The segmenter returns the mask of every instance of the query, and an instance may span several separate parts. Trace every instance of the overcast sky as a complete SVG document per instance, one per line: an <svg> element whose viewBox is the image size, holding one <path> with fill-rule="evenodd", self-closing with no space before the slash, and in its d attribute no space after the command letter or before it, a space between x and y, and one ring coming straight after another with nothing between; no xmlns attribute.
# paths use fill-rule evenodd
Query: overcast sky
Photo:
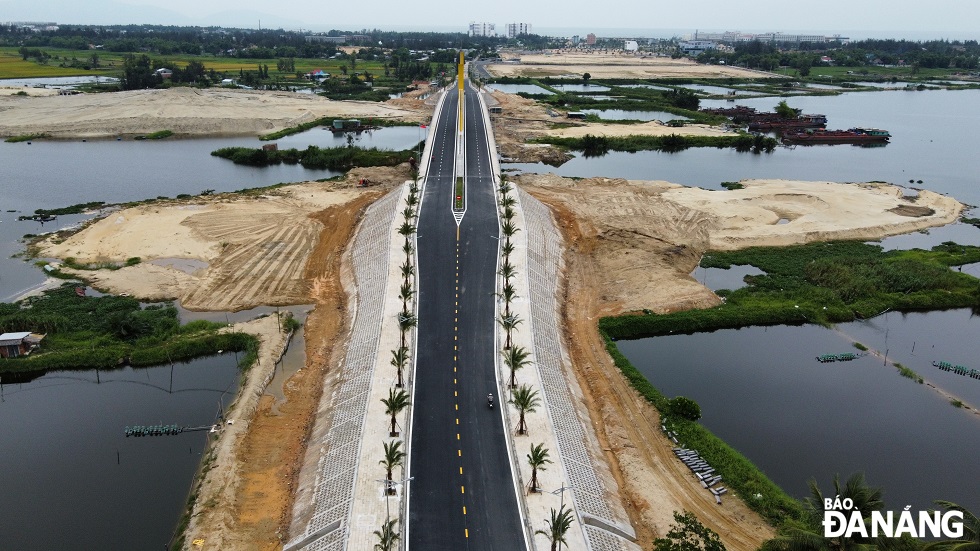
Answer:
<svg viewBox="0 0 980 551"><path fill-rule="evenodd" d="M257 26L260 18L264 27L280 26L313 30L409 27L442 31L457 29L464 30L470 21L484 21L498 24L498 33L507 22L529 22L536 29L636 29L723 30L844 33L855 30L939 36L951 38L976 38L980 31L980 0L828 0L804 2L800 0L705 0L681 1L596 0L504 0L461 3L449 0L406 1L402 0L373 0L366 2L329 0L115 0L0 0L0 20L44 20L62 23L140 23Z"/></svg>

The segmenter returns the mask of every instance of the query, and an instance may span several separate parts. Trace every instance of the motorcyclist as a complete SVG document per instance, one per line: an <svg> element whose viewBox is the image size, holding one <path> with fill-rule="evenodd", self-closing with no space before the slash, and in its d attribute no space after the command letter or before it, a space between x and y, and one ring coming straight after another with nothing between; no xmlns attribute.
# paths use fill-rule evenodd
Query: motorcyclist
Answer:
<svg viewBox="0 0 980 551"><path fill-rule="evenodd" d="M487 397L489 407L493 408L493 397L492 393L489 393Z"/></svg>

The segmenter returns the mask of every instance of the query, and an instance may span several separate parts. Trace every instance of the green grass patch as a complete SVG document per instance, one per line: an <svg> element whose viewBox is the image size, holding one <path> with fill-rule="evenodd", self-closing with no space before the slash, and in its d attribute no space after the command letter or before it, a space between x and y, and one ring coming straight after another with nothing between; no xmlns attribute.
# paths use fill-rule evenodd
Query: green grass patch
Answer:
<svg viewBox="0 0 980 551"><path fill-rule="evenodd" d="M80 214L90 210L102 208L106 205L105 202L99 201L81 203L59 208L51 209L37 209L33 212L38 215L48 215L52 216L65 215Z"/></svg>
<svg viewBox="0 0 980 551"><path fill-rule="evenodd" d="M17 143L30 141L44 138L48 137L48 134L42 133L31 133L33 134L28 134L9 137L4 142L11 143Z"/></svg>
<svg viewBox="0 0 980 551"><path fill-rule="evenodd" d="M107 296L99 297L77 296L72 283L18 303L0 303L0 331L27 331L46 334L40 348L29 356L0 361L0 373L32 373L50 370L107 369L124 365L147 366L217 354L219 350L247 352L239 367L247 367L254 361L257 345L256 337L247 334L218 332L225 325L204 321L197 321L181 325L175 308L170 304L154 305L143 308L137 300L127 297Z"/></svg>
<svg viewBox="0 0 980 551"><path fill-rule="evenodd" d="M456 179L454 191L454 209L459 210L463 209L465 202L464 191L465 193L464 179L461 177L457 177Z"/></svg>
<svg viewBox="0 0 980 551"><path fill-rule="evenodd" d="M857 349L863 351L867 351L868 347L859 342L856 342L852 345Z"/></svg>
<svg viewBox="0 0 980 551"><path fill-rule="evenodd" d="M213 151L210 155L230 160L237 164L262 167L284 163L289 164L299 164L308 169L348 170L355 167L380 166L393 166L406 162L415 155L415 150L394 151L372 148L348 147L322 148L315 146L310 146L304 150L292 149L267 151L261 148L229 147Z"/></svg>
<svg viewBox="0 0 980 551"><path fill-rule="evenodd" d="M675 152L695 147L733 148L741 152L772 152L778 143L774 138L758 135L743 134L734 136L686 136L674 134L663 136L647 136L639 135L616 137L586 135L580 138L566 138L547 136L531 140L531 143L544 143L582 152L587 156L600 156L610 151L621 151L632 152L653 150L658 151Z"/></svg>
<svg viewBox="0 0 980 551"><path fill-rule="evenodd" d="M157 140L164 139L170 137L174 135L173 131L169 130L163 130L136 137L135 139L140 140Z"/></svg>
<svg viewBox="0 0 980 551"><path fill-rule="evenodd" d="M965 404L960 400L956 399L954 399L950 401L951 405L956 408L963 408Z"/></svg>
<svg viewBox="0 0 980 551"><path fill-rule="evenodd" d="M924 384L924 379L916 372L910 368L905 366L900 363L894 363L895 366L901 376L908 378L919 383L920 384Z"/></svg>
<svg viewBox="0 0 980 551"><path fill-rule="evenodd" d="M259 140L268 141L303 132L317 127L326 126L332 126L335 117L324 117L304 123L275 132L260 136ZM371 119L363 121L368 125L384 127L403 126L416 126L416 122L403 121L384 119Z"/></svg>
<svg viewBox="0 0 980 551"><path fill-rule="evenodd" d="M744 185L739 182L733 182L727 181L725 182L721 182L720 186L726 189L731 190L743 189Z"/></svg>
<svg viewBox="0 0 980 551"><path fill-rule="evenodd" d="M976 227L980 228L980 218L972 218L962 217L960 220L961 222L972 225Z"/></svg>
<svg viewBox="0 0 980 551"><path fill-rule="evenodd" d="M721 291L726 303L713 308L660 315L651 313L601 318L599 327L614 362L634 388L661 412L669 429L676 432L681 443L698 451L748 505L778 527L790 519L802 519L805 514L801 503L791 498L773 483L747 459L697 423L670 416L669 400L618 351L615 340L760 325L819 323L828 324L872 316L886 309L919 310L980 306L980 279L950 270L950 266L980 261L980 247L944 243L928 251L920 250L884 252L881 247L860 242L811 243L787 248L759 247L733 252L711 252L702 259L701 266L721 268L748 264L763 270L766 274L748 277L746 287L733 291ZM901 375L920 382L921 376L898 365Z"/></svg>

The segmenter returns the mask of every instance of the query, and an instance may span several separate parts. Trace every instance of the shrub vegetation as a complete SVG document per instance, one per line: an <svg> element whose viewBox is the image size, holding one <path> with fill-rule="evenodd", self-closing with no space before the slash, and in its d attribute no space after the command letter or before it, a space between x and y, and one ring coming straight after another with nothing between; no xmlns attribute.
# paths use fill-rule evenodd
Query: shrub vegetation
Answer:
<svg viewBox="0 0 980 551"><path fill-rule="evenodd" d="M170 303L142 306L134 298L114 296L90 297L77 295L71 283L18 303L0 303L0 332L27 331L46 334L40 348L29 356L0 361L0 373L24 373L59 369L63 370L119 367L123 365L148 366L174 361L183 361L206 355L216 354L219 350L247 352L240 362L241 368L251 365L257 353L257 340L252 335L217 331L226 325L204 321L195 321L181 326L176 308Z"/></svg>

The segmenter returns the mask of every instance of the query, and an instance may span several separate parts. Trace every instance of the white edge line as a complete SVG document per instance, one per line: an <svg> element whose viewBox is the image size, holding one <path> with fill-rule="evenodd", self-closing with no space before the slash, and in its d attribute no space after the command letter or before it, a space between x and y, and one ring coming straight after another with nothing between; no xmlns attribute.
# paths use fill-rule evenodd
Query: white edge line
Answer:
<svg viewBox="0 0 980 551"><path fill-rule="evenodd" d="M433 131L429 133L425 149L426 155L426 167L425 174L422 178L418 211L416 217L416 231L413 238L415 250L415 271L416 289L415 312L416 318L418 318L419 291L418 286L420 279L417 243L418 245L417 223L421 216L421 211L424 204L425 190L428 174L428 160L436 138L439 120L445 99L449 94L443 94L436 106L431 123ZM406 423L407 436L405 473L411 478L412 437L411 430L413 425L417 367L416 354L412 353L411 380L411 402ZM402 550L408 551L410 524L409 520L410 504L410 481L403 486L403 501ZM419 328L417 324L414 334L413 343L416 352L418 348L418 338Z"/></svg>
<svg viewBox="0 0 980 551"><path fill-rule="evenodd" d="M526 505L521 494L523 489L518 483L519 474L517 464L519 460L514 441L505 418L506 402L503 401L502 382L497 375L501 372L500 367L500 358L495 346L494 355L494 377L497 382L500 405L499 409L504 430L510 462L511 478L518 505L518 510L521 521L525 549L532 549L533 537L529 539L528 531L531 527L525 509ZM496 189L499 184L498 172L493 170L494 162L494 151L490 148L492 133L487 129L488 119L486 105L478 91L477 96L480 101L484 131L487 137L487 149L491 165L491 181L494 187L492 193L497 211L496 218L498 225L498 237L501 230L499 203ZM495 344L499 344L498 340L499 334L497 323L497 318L499 314L499 302L494 297L494 326ZM499 272L501 259L499 237L496 269L495 272ZM495 290L499 279L495 276Z"/></svg>

